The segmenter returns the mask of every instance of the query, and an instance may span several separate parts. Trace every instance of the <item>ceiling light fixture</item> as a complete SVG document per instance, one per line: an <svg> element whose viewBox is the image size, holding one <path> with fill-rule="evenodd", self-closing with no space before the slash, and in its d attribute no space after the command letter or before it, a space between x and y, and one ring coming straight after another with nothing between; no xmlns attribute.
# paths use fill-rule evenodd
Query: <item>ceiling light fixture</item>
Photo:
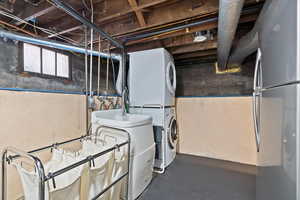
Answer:
<svg viewBox="0 0 300 200"><path fill-rule="evenodd" d="M203 42L207 40L208 38L208 31L199 31L201 32L196 32L194 38L194 42Z"/></svg>

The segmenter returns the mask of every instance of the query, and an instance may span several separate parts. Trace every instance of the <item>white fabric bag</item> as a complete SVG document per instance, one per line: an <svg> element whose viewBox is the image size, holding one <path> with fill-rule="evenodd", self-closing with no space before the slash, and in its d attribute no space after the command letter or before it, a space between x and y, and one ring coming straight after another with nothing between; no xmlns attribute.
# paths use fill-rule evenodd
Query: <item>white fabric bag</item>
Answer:
<svg viewBox="0 0 300 200"><path fill-rule="evenodd" d="M114 151L115 155L115 156L112 168L112 176L110 177L109 184L110 184L119 178L126 173L127 169L128 159L128 147L129 146L125 145ZM101 134L101 138L106 144L106 149L115 146L116 144L120 144L127 141L128 139L126 133L123 131L116 130L111 128L103 128ZM126 190L126 178L124 178L120 181L110 189L109 194L109 200L120 200L122 196L123 197L127 195L125 194Z"/></svg>
<svg viewBox="0 0 300 200"><path fill-rule="evenodd" d="M52 180L47 181L45 184L45 200L80 200L80 181L81 173L84 167L85 166L80 166L73 169L59 176L55 177L55 181L56 187L53 187ZM25 169L19 164L14 164L18 171L23 189L24 195L25 200L39 200L38 191L39 193L39 177L35 171L29 171ZM78 161L79 159L66 154L61 150L53 149L52 156L51 160L44 166L45 174L56 171L65 167Z"/></svg>
<svg viewBox="0 0 300 200"><path fill-rule="evenodd" d="M36 172L34 171L28 171L25 169L19 164L12 163L15 166L20 177L21 183L23 188L24 198L26 200L39 200L39 178ZM45 200L48 200L49 198L48 193L48 189L49 188L45 187Z"/></svg>
<svg viewBox="0 0 300 200"><path fill-rule="evenodd" d="M54 188L51 180L48 181L49 193L50 200L80 200L81 184L81 176L84 169L85 165L81 165L62 174L54 178L56 187ZM77 153L66 152L60 149L53 149L52 158L50 162L45 165L45 172L46 174L57 171L73 164L81 160L81 157L74 155Z"/></svg>
<svg viewBox="0 0 300 200"><path fill-rule="evenodd" d="M112 152L110 152L95 159L90 168L89 173L89 178L88 199L91 199L97 195L108 185L108 181L110 178L112 174L112 167L114 155ZM82 147L81 156L83 157L91 155L94 155L103 151L106 149L105 143L101 142L96 144L94 142L90 141L84 141ZM108 196L107 194L103 194L99 199L104 200L109 200Z"/></svg>

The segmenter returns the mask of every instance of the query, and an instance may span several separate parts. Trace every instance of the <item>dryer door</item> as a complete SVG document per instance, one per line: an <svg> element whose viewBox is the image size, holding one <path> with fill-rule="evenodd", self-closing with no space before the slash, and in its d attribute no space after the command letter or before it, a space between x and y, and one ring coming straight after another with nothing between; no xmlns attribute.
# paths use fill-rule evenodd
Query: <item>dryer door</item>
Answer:
<svg viewBox="0 0 300 200"><path fill-rule="evenodd" d="M170 61L167 66L167 70L166 77L167 87L169 91L172 95L175 95L176 87L176 71L174 63Z"/></svg>
<svg viewBox="0 0 300 200"><path fill-rule="evenodd" d="M175 149L177 144L178 135L177 128L177 123L175 117L172 117L169 124L167 133L168 137L168 143L171 149Z"/></svg>

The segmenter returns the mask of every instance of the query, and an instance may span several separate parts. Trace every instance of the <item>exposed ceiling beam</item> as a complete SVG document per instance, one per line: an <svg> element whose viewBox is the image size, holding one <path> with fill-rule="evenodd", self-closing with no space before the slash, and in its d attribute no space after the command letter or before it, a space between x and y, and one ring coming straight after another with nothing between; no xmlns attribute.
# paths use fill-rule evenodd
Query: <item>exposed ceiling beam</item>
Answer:
<svg viewBox="0 0 300 200"><path fill-rule="evenodd" d="M141 10L137 10L135 9L139 6L138 5L136 0L128 0L129 3L132 8L135 12L137 18L141 26L144 27L146 26L146 22L142 12Z"/></svg>
<svg viewBox="0 0 300 200"><path fill-rule="evenodd" d="M201 43L196 43L189 45L182 46L178 47L174 47L167 49L173 54L180 54L193 52L198 51L213 49L216 49L217 47L217 41L209 41Z"/></svg>
<svg viewBox="0 0 300 200"><path fill-rule="evenodd" d="M124 11L119 12L103 17L99 18L96 22L100 24L111 19L122 16L126 15L130 13L140 11L147 8L154 6L170 1L171 0L157 0L146 4L140 5L135 6L137 7L131 7L131 8Z"/></svg>
<svg viewBox="0 0 300 200"><path fill-rule="evenodd" d="M119 20L112 21L111 23L103 25L104 30L108 32L113 35L115 34L122 35L140 31L152 29L157 27L162 26L173 24L180 22L181 23L192 19L201 16L201 17L217 13L218 9L218 0L210 0L206 1L204 5L193 10L193 3L190 1L177 1L174 3L163 6L157 9L152 9L147 15L147 24L145 27L141 27L138 22L134 22L128 21L126 24L126 21L121 23Z"/></svg>
<svg viewBox="0 0 300 200"><path fill-rule="evenodd" d="M192 34L187 34L189 35L184 35L172 38L170 38L162 40L158 40L150 42L132 45L126 47L128 52L138 51L142 50L158 48L162 47L167 48L169 48L181 46L185 45L194 44L194 35Z"/></svg>
<svg viewBox="0 0 300 200"><path fill-rule="evenodd" d="M2 24L6 26L10 27L24 33L29 35L33 37L34 37L38 36L36 34L21 28L7 22L0 20L0 24Z"/></svg>
<svg viewBox="0 0 300 200"><path fill-rule="evenodd" d="M175 55L174 58L176 60L181 60L194 58L207 57L207 56L216 55L217 53L216 49L211 49L209 50L203 51L189 52L191 53L179 54Z"/></svg>
<svg viewBox="0 0 300 200"><path fill-rule="evenodd" d="M218 26L217 22L213 22L209 23L198 26L193 27L187 30L185 29L178 31L160 35L148 38L142 40L134 41L127 43L127 48L131 51L136 51L140 49L145 48L150 49L150 47L156 48L160 46L158 45L164 46L162 45L168 46L168 44L173 43L173 45L178 44L177 46L183 45L185 42L186 44L193 43L194 38L193 33L196 32L204 30L210 30L216 28ZM257 17L256 13L255 15L244 16L241 18L240 23L245 23L254 21ZM159 43L154 41L160 41Z"/></svg>
<svg viewBox="0 0 300 200"><path fill-rule="evenodd" d="M68 33L82 28L85 27L83 25L80 25L73 27L59 32L54 34L52 34L46 37L51 38L56 37L60 35Z"/></svg>
<svg viewBox="0 0 300 200"><path fill-rule="evenodd" d="M128 42L127 45L138 44L139 44L142 42L149 42L154 40L158 40L167 38L179 36L181 35L193 33L205 30L209 30L214 29L218 27L218 25L217 21L213 21L215 22L211 22L200 25L194 26L187 29L182 29L177 31L173 31L168 33L157 35L143 39L135 41ZM257 19L258 13L256 14L246 15L242 16L239 23L242 24L242 23L246 23L254 21Z"/></svg>
<svg viewBox="0 0 300 200"><path fill-rule="evenodd" d="M42 16L49 13L50 12L56 9L56 8L57 7L53 6L46 1L43 2L43 3L36 7L27 5L22 12L22 13L19 17L26 21L28 21L35 18ZM21 22L15 22L15 25L19 25L24 24Z"/></svg>

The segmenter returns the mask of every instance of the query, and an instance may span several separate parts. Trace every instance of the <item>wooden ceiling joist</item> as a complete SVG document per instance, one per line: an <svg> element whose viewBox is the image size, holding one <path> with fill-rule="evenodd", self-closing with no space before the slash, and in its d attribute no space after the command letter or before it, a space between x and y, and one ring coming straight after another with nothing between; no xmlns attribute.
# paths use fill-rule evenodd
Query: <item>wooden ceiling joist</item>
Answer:
<svg viewBox="0 0 300 200"><path fill-rule="evenodd" d="M198 58L210 56L215 55L217 54L217 50L215 49L211 49L209 50L199 51L182 54L176 54L174 58L176 60L181 60L194 58Z"/></svg>
<svg viewBox="0 0 300 200"><path fill-rule="evenodd" d="M32 6L26 6L21 16L19 16L20 18L26 21L28 21L35 18L42 16L49 13L50 12L56 9L56 8L57 7L53 6L46 1L36 7ZM15 22L15 26L16 24L18 26L22 24L22 22Z"/></svg>
<svg viewBox="0 0 300 200"><path fill-rule="evenodd" d="M130 9L120 12L109 15L105 17L102 17L97 20L97 23L101 24L102 23L111 19L126 15L131 14L129 13L140 11L144 9L158 5L167 2L171 0L157 0L146 4L140 5L137 6L133 8L131 7Z"/></svg>
<svg viewBox="0 0 300 200"><path fill-rule="evenodd" d="M128 0L129 3L132 8L135 12L137 18L141 26L144 27L146 26L146 22L142 12L141 10L137 10L135 9L139 6L138 5L136 0Z"/></svg>
<svg viewBox="0 0 300 200"><path fill-rule="evenodd" d="M194 42L194 33L205 30L212 30L218 27L217 21L212 20L205 23L197 23L193 26L188 28L172 29L172 28L200 21L206 19L210 19L218 16L219 0L194 0L190 1L178 0L93 0L95 19L95 24L114 37L127 42L126 44L128 52L157 48L163 47L167 49L174 55L176 59L185 59L191 57L199 57L214 54L217 47L217 42L215 39L200 43ZM38 33L40 37L52 38L61 35L63 35L73 40L82 42L84 37L82 29L83 25L62 11L46 1L43 1L37 6L30 5L24 1L16 1L14 14L27 21L31 19L38 18L37 25L48 29L55 30L55 34L50 35ZM245 0L245 8L250 9L253 7L253 12L241 16L240 22L244 25L240 26L239 33L243 31L241 27L245 27L247 32L253 24L247 22L254 22L257 18L260 8L256 0ZM81 13L86 13L89 18L87 5L86 7L81 0L66 0L74 9ZM136 37L141 39L131 40L125 40L141 34L157 32L154 35L150 34L146 38L140 37ZM15 25L20 25L23 23L13 22L9 22ZM101 47L106 48L106 42L102 42ZM24 31L31 31L30 27L25 27ZM160 31L168 29L168 33ZM3 18L3 22L10 23Z"/></svg>
<svg viewBox="0 0 300 200"><path fill-rule="evenodd" d="M208 42L196 43L195 43L191 45L182 46L178 47L170 48L169 51L173 54L180 54L192 52L199 51L207 50L212 49L216 49L217 47L217 41L206 41Z"/></svg>

